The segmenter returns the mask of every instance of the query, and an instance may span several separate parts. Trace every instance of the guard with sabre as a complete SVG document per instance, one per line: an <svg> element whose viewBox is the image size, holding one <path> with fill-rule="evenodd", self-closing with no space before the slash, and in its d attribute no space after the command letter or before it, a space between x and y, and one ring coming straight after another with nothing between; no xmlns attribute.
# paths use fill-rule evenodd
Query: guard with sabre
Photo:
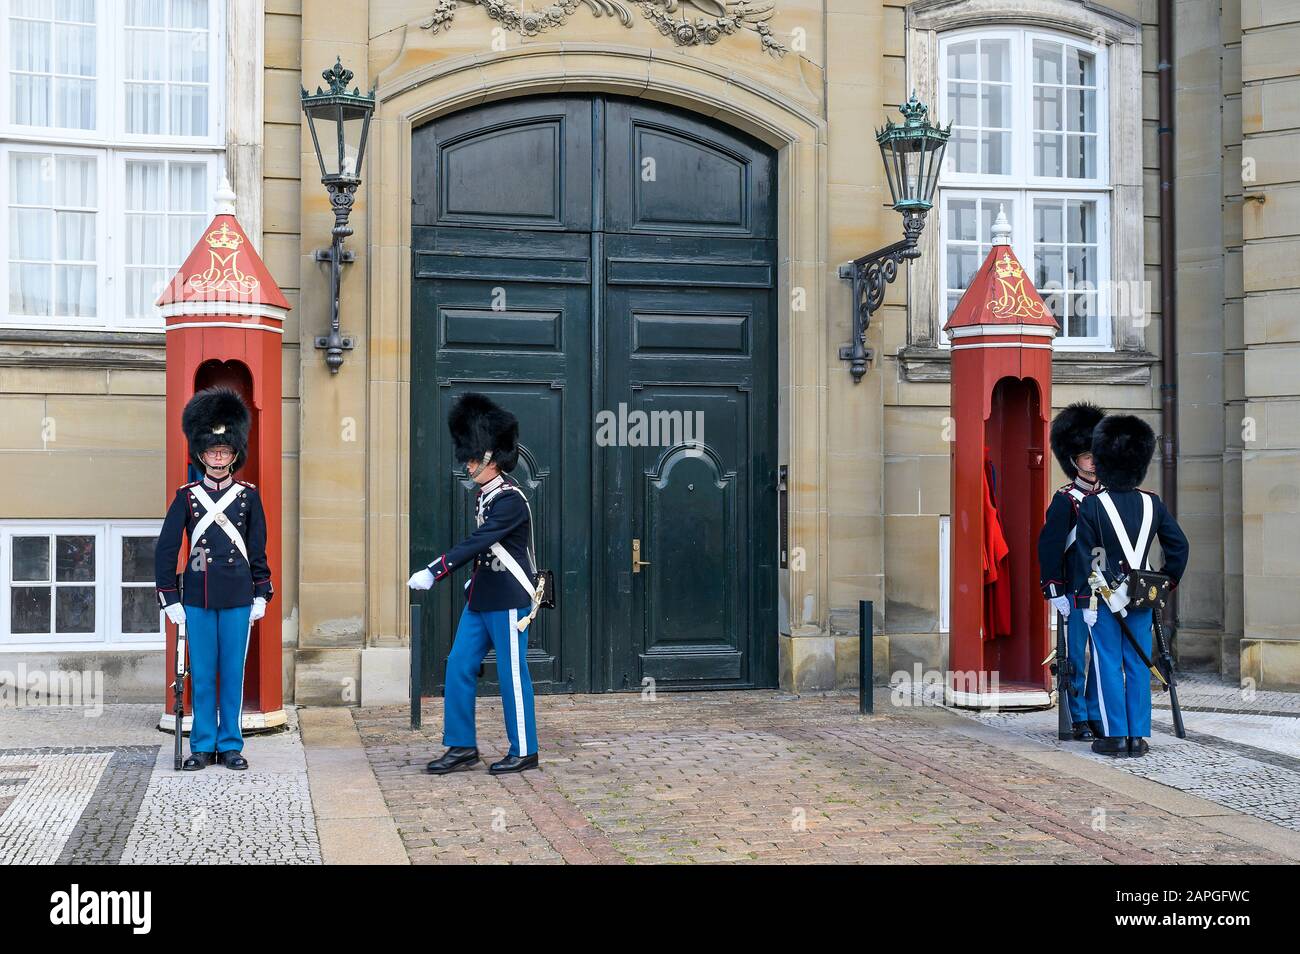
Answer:
<svg viewBox="0 0 1300 954"><path fill-rule="evenodd" d="M1080 614L1073 612L1072 594L1086 583L1088 569L1086 560L1080 559L1076 543L1078 510L1084 498L1100 489L1093 463L1092 442L1094 429L1106 413L1091 403L1082 402L1068 405L1052 422L1049 439L1052 451L1070 482L1055 491L1037 542L1042 594L1057 612L1057 646L1045 662L1052 664L1058 682L1058 737L1089 742L1097 735L1100 716L1095 679L1088 679L1085 652L1089 633Z"/></svg>
<svg viewBox="0 0 1300 954"><path fill-rule="evenodd" d="M263 616L273 592L266 552L266 518L256 487L232 476L247 459L250 413L240 396L230 388L217 387L197 392L183 410L182 425L192 462L205 476L178 488L166 515L154 554L158 598L168 619L178 627L175 693L177 746L182 731L185 652L188 647L193 699L193 720L190 736L190 755L180 767L187 771L200 770L218 760L231 770L246 770L241 722L244 690L244 670L252 623ZM177 560L187 539L185 571L177 576Z"/></svg>
<svg viewBox="0 0 1300 954"><path fill-rule="evenodd" d="M1092 450L1098 477L1105 487L1080 503L1076 545L1089 563L1088 582L1075 590L1075 601L1090 632L1093 651L1092 670L1097 679L1102 734L1092 743L1092 751L1105 755L1139 757L1148 753L1151 728L1151 675L1170 686L1176 728L1182 736L1181 719L1173 683L1172 655L1156 616L1185 571L1189 554L1188 539L1157 495L1139 488L1155 450L1155 434L1147 423L1132 415L1114 415L1104 418L1094 430ZM1160 571L1151 570L1148 563L1151 544L1158 537L1165 561ZM1154 630L1164 671L1153 665L1150 656Z"/></svg>
<svg viewBox="0 0 1300 954"><path fill-rule="evenodd" d="M519 457L517 417L484 395L469 391L458 399L447 418L455 456L479 487L475 509L476 529L465 539L410 576L408 587L422 591L464 566L473 567L465 588L467 597L447 663L444 700L444 754L427 764L429 774L442 775L472 767L479 761L475 721L476 680L487 651L494 648L510 751L488 768L492 775L519 772L538 768L538 748L532 684L527 664L528 629L539 607L553 605L553 584L549 573L537 570L532 542L530 507L521 487L508 477Z"/></svg>

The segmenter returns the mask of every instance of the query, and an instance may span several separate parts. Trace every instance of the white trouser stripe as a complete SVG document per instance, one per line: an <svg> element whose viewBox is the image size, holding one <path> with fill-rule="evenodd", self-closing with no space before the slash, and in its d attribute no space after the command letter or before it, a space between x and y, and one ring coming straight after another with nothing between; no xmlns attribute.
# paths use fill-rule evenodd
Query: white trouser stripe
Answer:
<svg viewBox="0 0 1300 954"><path fill-rule="evenodd" d="M1103 684L1096 645L1093 636L1091 627L1088 627L1088 634L1089 652L1092 662L1097 685L1098 702L1101 715L1102 729L1103 736L1109 737L1109 725L1106 713L1106 702L1104 696Z"/></svg>
<svg viewBox="0 0 1300 954"><path fill-rule="evenodd" d="M242 714L244 698L244 690L246 663L249 647L251 643L251 630L253 623L251 619L251 607L250 609L250 620L248 626L243 662L241 664L241 671L239 683L240 687L240 701L239 710L236 722L242 737Z"/></svg>
<svg viewBox="0 0 1300 954"><path fill-rule="evenodd" d="M526 725L520 676L519 632L517 629L518 613L516 609L510 609L509 617L510 662L514 703L516 714L516 727L520 757L530 755L526 731Z"/></svg>

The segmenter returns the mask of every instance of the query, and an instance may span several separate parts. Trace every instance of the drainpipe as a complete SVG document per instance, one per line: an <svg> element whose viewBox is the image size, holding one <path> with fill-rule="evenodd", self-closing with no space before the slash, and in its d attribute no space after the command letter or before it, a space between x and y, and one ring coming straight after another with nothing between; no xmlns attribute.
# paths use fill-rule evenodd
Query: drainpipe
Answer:
<svg viewBox="0 0 1300 954"><path fill-rule="evenodd" d="M1175 157L1174 18L1173 0L1159 0L1157 32L1158 46L1158 161L1160 189L1159 204L1160 223L1159 242L1160 269L1161 331L1161 417L1162 499L1172 515L1177 513L1177 380L1175 182ZM1169 608L1171 631L1177 627L1177 605L1175 601Z"/></svg>

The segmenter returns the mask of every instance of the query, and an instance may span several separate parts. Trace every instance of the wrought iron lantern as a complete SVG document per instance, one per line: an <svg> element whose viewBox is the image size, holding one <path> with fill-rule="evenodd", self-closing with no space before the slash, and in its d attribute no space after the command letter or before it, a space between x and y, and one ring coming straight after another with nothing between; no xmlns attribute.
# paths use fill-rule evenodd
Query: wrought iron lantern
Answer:
<svg viewBox="0 0 1300 954"><path fill-rule="evenodd" d="M375 90L362 94L357 86L350 93L347 88L354 74L343 66L337 57L335 65L321 74L328 85L327 91L318 86L314 95L301 88L302 108L307 117L314 147L321 171L321 181L328 191L335 218L330 248L315 251L315 261L330 263L332 301L330 334L315 337L315 348L326 351L326 363L332 373L337 373L343 362L343 352L355 347L355 338L340 332L339 302L342 263L355 261L354 252L343 249L344 240L354 233L348 222L356 191L361 182L360 171L364 157L369 124L375 107Z"/></svg>
<svg viewBox="0 0 1300 954"><path fill-rule="evenodd" d="M898 108L905 120L899 126L887 120L877 137L895 210L903 215L904 237L902 241L870 253L840 267L839 278L852 280L852 341L840 349L840 358L851 362L850 370L855 383L860 382L872 357L865 341L871 316L881 305L888 285L896 278L899 264L920 256L919 237L932 202L951 128L939 128L929 123L928 108L913 95Z"/></svg>

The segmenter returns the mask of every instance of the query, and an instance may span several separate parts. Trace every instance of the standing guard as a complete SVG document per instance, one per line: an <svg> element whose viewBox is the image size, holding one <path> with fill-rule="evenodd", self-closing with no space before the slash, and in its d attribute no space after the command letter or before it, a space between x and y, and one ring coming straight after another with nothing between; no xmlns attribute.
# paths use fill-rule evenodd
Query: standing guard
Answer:
<svg viewBox="0 0 1300 954"><path fill-rule="evenodd" d="M1088 581L1075 589L1076 606L1086 605L1081 614L1090 631L1092 650L1092 674L1097 680L1101 734L1092 744L1092 751L1111 756L1144 756L1149 749L1147 738L1151 732L1152 608L1128 606L1126 582L1131 571L1146 571L1152 540L1159 538L1165 561L1160 573L1169 576L1170 589L1178 583L1187 565L1189 544L1182 530L1156 494L1139 489L1155 450L1155 436L1150 425L1134 415L1112 415L1103 419L1094 430L1092 449L1098 478L1105 488L1084 498L1079 507L1076 546L1090 571Z"/></svg>
<svg viewBox="0 0 1300 954"><path fill-rule="evenodd" d="M241 722L244 691L244 670L252 622L263 617L273 591L266 553L266 521L260 496L252 484L235 479L232 474L247 460L250 411L236 392L223 386L197 392L183 410L182 425L193 465L204 473L203 479L179 487L168 510L156 547L155 570L159 601L171 622L188 630L193 712L189 756L183 764L184 771L198 771L218 760L231 770L246 770ZM183 538L189 539L185 571L178 577L176 568Z"/></svg>
<svg viewBox="0 0 1300 954"><path fill-rule="evenodd" d="M1099 732L1100 709L1098 705L1095 679L1088 678L1085 651L1088 641L1088 629L1079 613L1073 613L1073 594L1081 587L1086 587L1088 565L1076 545L1078 508L1086 496L1100 489L1093 463L1092 444L1094 429L1106 414L1101 408L1086 402L1068 405L1053 421L1050 430L1050 446L1063 471L1072 481L1057 490L1050 502L1038 541L1040 584L1044 597L1064 620L1067 628L1067 659L1057 659L1058 671L1067 677L1057 681L1060 688L1058 704L1068 706L1074 741L1091 741Z"/></svg>
<svg viewBox="0 0 1300 954"><path fill-rule="evenodd" d="M466 465L469 476L480 486L475 511L477 529L466 539L409 577L408 587L423 591L462 566L473 566L466 585L467 604L462 613L446 667L443 742L447 752L426 766L430 774L445 774L473 766L479 761L475 721L476 679L489 647L495 650L506 728L510 743L509 753L488 770L495 775L537 768L538 753L532 684L526 660L529 624L538 607L531 581L538 577L532 546L530 509L523 491L506 474L513 470L518 460L518 419L482 394L470 392L460 396L447 418L456 460Z"/></svg>

